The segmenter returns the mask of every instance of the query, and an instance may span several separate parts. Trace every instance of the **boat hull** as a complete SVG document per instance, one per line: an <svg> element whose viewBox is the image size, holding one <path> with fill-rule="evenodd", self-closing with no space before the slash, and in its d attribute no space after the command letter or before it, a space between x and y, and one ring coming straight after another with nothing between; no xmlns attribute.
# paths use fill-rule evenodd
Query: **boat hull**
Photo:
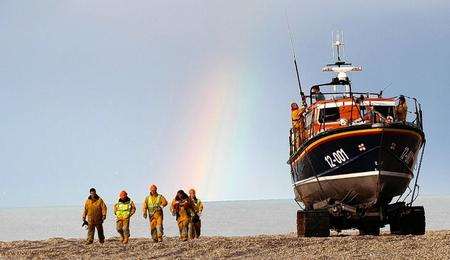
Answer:
<svg viewBox="0 0 450 260"><path fill-rule="evenodd" d="M291 170L296 198L310 208L316 203L328 200L339 201L349 205L356 205L368 207L378 204L387 204L396 196L403 194L413 176L413 169L415 165L418 153L424 141L423 133L416 128L401 125L394 127L349 128L342 131L321 134L311 139L295 154L290 159Z"/></svg>

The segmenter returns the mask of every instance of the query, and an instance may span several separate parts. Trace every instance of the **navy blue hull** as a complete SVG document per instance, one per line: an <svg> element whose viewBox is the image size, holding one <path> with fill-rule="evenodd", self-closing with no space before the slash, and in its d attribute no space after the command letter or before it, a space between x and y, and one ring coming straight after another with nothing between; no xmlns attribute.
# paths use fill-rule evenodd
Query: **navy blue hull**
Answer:
<svg viewBox="0 0 450 260"><path fill-rule="evenodd" d="M315 203L326 200L334 200L343 202L350 205L362 205L387 204L396 196L400 195L404 192L413 176L413 169L415 165L418 153L424 140L423 134L419 129L404 125L387 127L350 127L344 130L321 134L313 138L301 148L299 152L293 155L289 161L297 200L302 201L307 207L311 207Z"/></svg>

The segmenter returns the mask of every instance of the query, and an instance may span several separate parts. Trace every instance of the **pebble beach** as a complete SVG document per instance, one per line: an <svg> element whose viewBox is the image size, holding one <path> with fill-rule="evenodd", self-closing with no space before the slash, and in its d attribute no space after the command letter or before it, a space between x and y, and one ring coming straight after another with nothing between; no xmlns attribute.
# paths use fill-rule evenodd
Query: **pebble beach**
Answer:
<svg viewBox="0 0 450 260"><path fill-rule="evenodd" d="M84 239L74 239L54 238L38 241L22 241L0 242L0 258L64 258L79 259L83 258L106 259L125 259L164 258L170 259L179 258L259 258L263 259L288 258L311 258L315 259L334 258L352 258L365 259L369 258L384 259L402 259L406 258L423 259L450 259L450 231L428 231L424 236L400 236L385 234L378 236L359 236L355 234L340 235L336 234L326 238L297 238L295 234L250 236L242 237L203 237L199 239L182 242L175 237L168 237L161 243L153 243L147 238L131 238L129 245L122 245L117 238L108 238L104 244L99 244L97 240L91 245L85 245Z"/></svg>

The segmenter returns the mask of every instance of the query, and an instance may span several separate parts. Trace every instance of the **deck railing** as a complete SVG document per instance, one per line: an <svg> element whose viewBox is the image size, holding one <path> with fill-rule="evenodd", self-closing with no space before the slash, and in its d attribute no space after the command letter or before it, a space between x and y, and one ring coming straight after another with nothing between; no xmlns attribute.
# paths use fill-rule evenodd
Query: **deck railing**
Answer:
<svg viewBox="0 0 450 260"><path fill-rule="evenodd" d="M359 116L348 118L339 118L339 120L330 123L334 123L332 128L326 120L321 120L317 121L316 109L308 110L301 119L302 129L297 129L291 128L290 131L289 141L290 145L290 155L293 155L301 146L306 141L320 133L328 131L332 129L349 127L357 125L371 125L379 127L395 124L406 124L423 130L423 116L421 106L417 99L405 96L408 100L408 108L406 120L404 122L397 119L395 113L391 115L386 116L379 112L372 109L363 115L360 103L358 100L352 97L352 104L351 109L356 109ZM321 117L326 118L326 109L322 109L323 113ZM351 111L349 115L353 115L353 111Z"/></svg>

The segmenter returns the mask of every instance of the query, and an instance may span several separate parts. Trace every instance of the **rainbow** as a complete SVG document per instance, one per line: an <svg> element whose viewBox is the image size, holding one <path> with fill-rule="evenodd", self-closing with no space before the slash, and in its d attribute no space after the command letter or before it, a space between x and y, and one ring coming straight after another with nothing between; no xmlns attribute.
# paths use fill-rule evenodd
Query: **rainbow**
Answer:
<svg viewBox="0 0 450 260"><path fill-rule="evenodd" d="M248 130L248 122L251 116L248 111L254 101L255 89L256 85L243 75L238 73L240 64L231 60L223 61L218 65L201 75L207 75L195 84L194 90L187 99L198 101L190 107L185 109L187 118L190 122L185 126L179 126L180 131L185 131L179 149L176 168L177 176L181 176L178 182L184 189L195 188L200 196L205 200L220 200L233 197L234 188L242 169L243 159L247 156L244 139L252 132Z"/></svg>

